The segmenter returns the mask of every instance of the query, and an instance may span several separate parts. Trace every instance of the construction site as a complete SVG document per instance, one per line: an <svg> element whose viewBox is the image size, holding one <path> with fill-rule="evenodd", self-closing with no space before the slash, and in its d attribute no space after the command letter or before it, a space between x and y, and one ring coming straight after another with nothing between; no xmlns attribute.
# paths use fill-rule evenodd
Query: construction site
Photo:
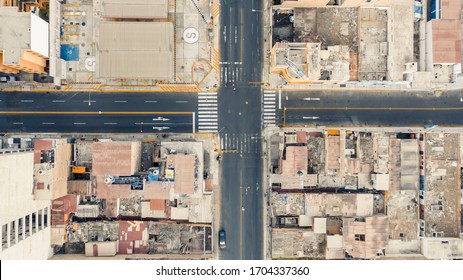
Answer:
<svg viewBox="0 0 463 280"><path fill-rule="evenodd" d="M461 168L462 138L460 133L403 132L334 129L328 130L306 129L274 129L267 131L267 152L269 156L269 218L271 255L273 259L344 259L433 258L437 255L445 259L461 258L462 251L454 249L462 244L461 181ZM432 238L439 238L442 242L439 248L433 243L433 247L438 253L425 249ZM450 242L456 246L446 246Z"/></svg>

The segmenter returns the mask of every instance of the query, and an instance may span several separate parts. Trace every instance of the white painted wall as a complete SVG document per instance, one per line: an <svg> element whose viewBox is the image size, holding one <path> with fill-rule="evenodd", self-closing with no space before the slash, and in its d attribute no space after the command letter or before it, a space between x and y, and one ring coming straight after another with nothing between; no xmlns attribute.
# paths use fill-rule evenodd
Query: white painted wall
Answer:
<svg viewBox="0 0 463 280"><path fill-rule="evenodd" d="M23 240L19 240L14 244L10 244L10 247L5 249L0 247L0 259L47 259L52 255L50 226L51 222L51 205L50 201L33 200L32 189L33 191L33 152L20 152L22 153L0 154L0 225L2 226L22 218L24 223L25 216L48 207L48 226L36 233L31 232L31 235Z"/></svg>
<svg viewBox="0 0 463 280"><path fill-rule="evenodd" d="M30 12L31 18L31 50L32 50L48 58L49 56L49 27L48 23L36 15Z"/></svg>

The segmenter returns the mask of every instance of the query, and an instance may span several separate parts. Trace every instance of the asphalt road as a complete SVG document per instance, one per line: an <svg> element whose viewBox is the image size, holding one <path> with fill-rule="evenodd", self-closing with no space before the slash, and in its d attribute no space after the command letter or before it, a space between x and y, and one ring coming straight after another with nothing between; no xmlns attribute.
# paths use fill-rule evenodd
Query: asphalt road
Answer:
<svg viewBox="0 0 463 280"><path fill-rule="evenodd" d="M116 132L123 133L156 132L160 131L167 132L196 132L198 103L197 94L193 93L139 93L135 92L125 93L83 93L79 92L47 93L24 92L20 93L0 92L0 131L5 132Z"/></svg>
<svg viewBox="0 0 463 280"><path fill-rule="evenodd" d="M257 86L251 86L249 82L257 82L261 80L262 59L261 55L262 45L262 35L261 31L262 13L251 10L260 10L261 1L255 0L223 0L221 4L221 88L218 95L219 121L219 133L223 158L221 162L221 228L227 232L227 248L220 251L220 259L262 259L263 232L262 215L262 180L261 121L261 89Z"/></svg>
<svg viewBox="0 0 463 280"><path fill-rule="evenodd" d="M448 91L442 94L436 94L430 91L375 91L353 90L327 91L315 90L313 91L278 91L277 102L277 119L279 125L292 126L389 126L422 126L432 124L443 126L463 126L463 98L461 90Z"/></svg>

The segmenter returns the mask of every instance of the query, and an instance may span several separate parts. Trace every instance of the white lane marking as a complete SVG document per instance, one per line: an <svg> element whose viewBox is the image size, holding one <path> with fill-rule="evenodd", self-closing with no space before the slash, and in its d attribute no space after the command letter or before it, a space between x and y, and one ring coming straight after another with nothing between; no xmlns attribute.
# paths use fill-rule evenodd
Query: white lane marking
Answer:
<svg viewBox="0 0 463 280"><path fill-rule="evenodd" d="M192 126L193 134L194 134L196 130L195 125L196 125L195 122L195 112L193 112L192 117Z"/></svg>
<svg viewBox="0 0 463 280"><path fill-rule="evenodd" d="M242 65L242 62L239 62L235 61L233 62L221 62L218 64L225 65Z"/></svg>
<svg viewBox="0 0 463 280"><path fill-rule="evenodd" d="M227 38L226 34L227 30L226 27L228 26L224 26L224 28L223 35L225 44L227 42Z"/></svg>
<svg viewBox="0 0 463 280"><path fill-rule="evenodd" d="M96 103L96 101L94 100L85 100L82 102L89 103Z"/></svg>
<svg viewBox="0 0 463 280"><path fill-rule="evenodd" d="M86 123L74 123L74 125L86 125Z"/></svg>
<svg viewBox="0 0 463 280"><path fill-rule="evenodd" d="M279 90L279 109L281 109L281 90Z"/></svg>
<svg viewBox="0 0 463 280"><path fill-rule="evenodd" d="M128 101L120 100L117 100L113 102L117 103L125 103Z"/></svg>
<svg viewBox="0 0 463 280"><path fill-rule="evenodd" d="M210 118L206 119L200 118L199 120L200 122L207 121L205 122L209 121L212 121L217 122L217 118Z"/></svg>
<svg viewBox="0 0 463 280"><path fill-rule="evenodd" d="M198 110L212 110L210 109L214 110L217 110L217 106L215 107L199 107ZM218 111L214 112L217 113L217 112ZM202 111L201 113L203 113Z"/></svg>
<svg viewBox="0 0 463 280"><path fill-rule="evenodd" d="M188 103L188 101L176 101L176 103Z"/></svg>
<svg viewBox="0 0 463 280"><path fill-rule="evenodd" d="M53 103L63 103L66 101L64 100L52 100Z"/></svg>
<svg viewBox="0 0 463 280"><path fill-rule="evenodd" d="M21 100L21 102L26 103L31 103L35 101L33 100Z"/></svg>
<svg viewBox="0 0 463 280"><path fill-rule="evenodd" d="M204 100L199 100L200 103L198 104L209 103L213 103L217 104L217 100L209 99L202 99Z"/></svg>
<svg viewBox="0 0 463 280"><path fill-rule="evenodd" d="M103 123L106 125L117 125L117 123Z"/></svg>
<svg viewBox="0 0 463 280"><path fill-rule="evenodd" d="M42 125L53 125L56 123L50 122L43 122Z"/></svg>
<svg viewBox="0 0 463 280"><path fill-rule="evenodd" d="M13 122L14 125L23 125L23 122Z"/></svg>
<svg viewBox="0 0 463 280"><path fill-rule="evenodd" d="M149 100L145 101L145 103L157 103L157 101L152 100Z"/></svg>
<svg viewBox="0 0 463 280"><path fill-rule="evenodd" d="M320 118L316 116L303 116L303 119L315 119L313 120L318 119Z"/></svg>
<svg viewBox="0 0 463 280"><path fill-rule="evenodd" d="M302 100L309 101L320 101L320 98L305 98Z"/></svg>

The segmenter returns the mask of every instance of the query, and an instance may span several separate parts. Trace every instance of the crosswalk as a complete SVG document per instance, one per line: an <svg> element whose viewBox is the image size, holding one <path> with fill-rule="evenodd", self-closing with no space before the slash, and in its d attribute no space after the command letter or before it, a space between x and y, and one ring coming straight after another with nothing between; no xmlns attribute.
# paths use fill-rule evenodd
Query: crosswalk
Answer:
<svg viewBox="0 0 463 280"><path fill-rule="evenodd" d="M218 129L218 113L217 92L199 92L198 95L198 132L204 132L217 133Z"/></svg>
<svg viewBox="0 0 463 280"><path fill-rule="evenodd" d="M230 85L233 81L237 83L241 81L242 73L243 69L239 63L240 62L221 62L220 64L221 84L225 87Z"/></svg>
<svg viewBox="0 0 463 280"><path fill-rule="evenodd" d="M258 152L261 148L259 140L262 138L256 133L252 134L227 133L219 133L220 144L220 148L223 153L231 153L250 154L254 154Z"/></svg>
<svg viewBox="0 0 463 280"><path fill-rule="evenodd" d="M265 90L263 96L263 100L262 105L263 103L263 122L264 126L269 125L275 124L276 122L276 93L275 91L271 91Z"/></svg>

